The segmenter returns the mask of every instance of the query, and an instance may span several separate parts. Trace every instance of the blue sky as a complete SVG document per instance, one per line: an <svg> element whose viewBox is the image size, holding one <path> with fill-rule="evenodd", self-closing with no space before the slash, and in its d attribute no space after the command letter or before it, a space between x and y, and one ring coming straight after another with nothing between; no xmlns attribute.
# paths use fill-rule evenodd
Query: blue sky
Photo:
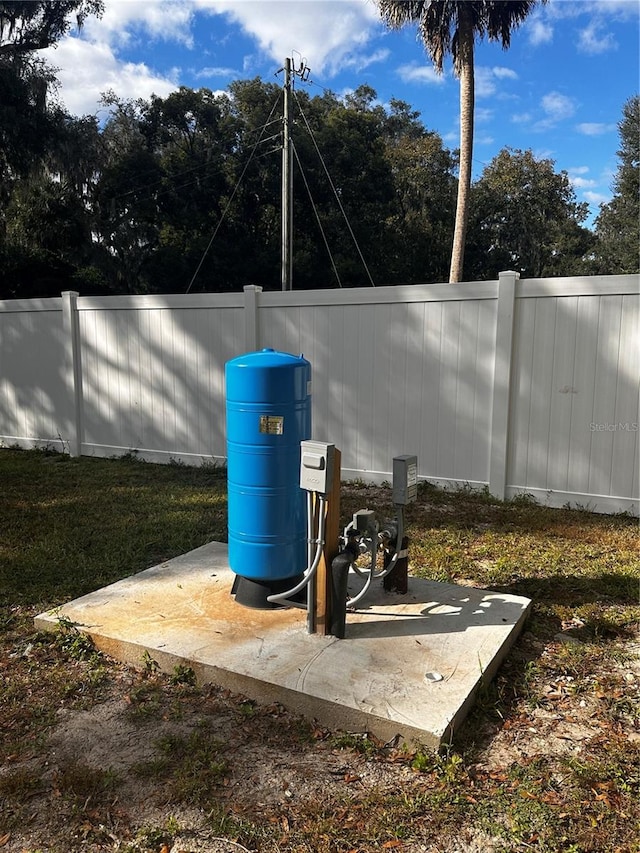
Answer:
<svg viewBox="0 0 640 853"><path fill-rule="evenodd" d="M73 114L100 113L99 94L110 88L123 97L165 96L181 85L223 91L232 80L261 76L265 81L282 82L277 73L288 55L298 62L304 58L312 73L306 86L311 96L327 88L341 96L366 83L375 89L382 104L395 97L407 101L419 112L426 127L439 133L450 149L458 145L458 84L448 60L443 76L436 75L413 26L391 32L381 23L374 0L131 0L105 0L105 13L101 21L89 20L81 33L73 32L46 56L58 70L60 99ZM511 48L505 52L497 43L478 42L476 54L476 112L474 176L504 147L532 149L536 156L554 159L557 170L567 170L579 200L588 202L593 216L602 202L609 201L619 139L617 129L625 101L639 91L640 0L553 0L538 8L512 36Z"/></svg>

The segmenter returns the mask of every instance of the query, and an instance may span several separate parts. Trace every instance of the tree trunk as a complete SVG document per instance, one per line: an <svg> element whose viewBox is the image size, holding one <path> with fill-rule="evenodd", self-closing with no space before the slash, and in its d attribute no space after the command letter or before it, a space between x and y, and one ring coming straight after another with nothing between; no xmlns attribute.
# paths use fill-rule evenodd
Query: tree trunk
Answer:
<svg viewBox="0 0 640 853"><path fill-rule="evenodd" d="M473 145L474 121L474 37L472 16L465 3L461 3L459 19L459 58L457 70L460 83L460 157L457 202L449 282L453 283L462 281L464 256L469 208Z"/></svg>

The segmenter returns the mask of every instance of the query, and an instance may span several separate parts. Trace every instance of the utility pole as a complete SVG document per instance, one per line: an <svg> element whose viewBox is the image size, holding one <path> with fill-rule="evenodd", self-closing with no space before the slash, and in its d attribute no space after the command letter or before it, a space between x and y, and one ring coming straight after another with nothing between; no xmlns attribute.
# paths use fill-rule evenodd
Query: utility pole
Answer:
<svg viewBox="0 0 640 853"><path fill-rule="evenodd" d="M281 263L282 291L292 290L292 246L293 224L292 195L292 164L290 131L291 113L291 106L290 102L292 70L291 58L286 58L284 68L284 79L283 136L282 169L282 258Z"/></svg>

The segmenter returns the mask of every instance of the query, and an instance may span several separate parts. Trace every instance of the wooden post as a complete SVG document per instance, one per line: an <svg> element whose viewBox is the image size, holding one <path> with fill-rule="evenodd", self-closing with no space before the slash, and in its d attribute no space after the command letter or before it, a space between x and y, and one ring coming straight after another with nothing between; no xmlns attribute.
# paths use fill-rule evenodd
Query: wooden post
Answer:
<svg viewBox="0 0 640 853"><path fill-rule="evenodd" d="M315 588L313 592L315 616L315 632L321 635L327 635L329 631L331 612L331 563L339 551L340 517L341 453L336 447L334 458L334 467L332 488L330 493L327 497L327 512L325 528L325 543L315 579Z"/></svg>

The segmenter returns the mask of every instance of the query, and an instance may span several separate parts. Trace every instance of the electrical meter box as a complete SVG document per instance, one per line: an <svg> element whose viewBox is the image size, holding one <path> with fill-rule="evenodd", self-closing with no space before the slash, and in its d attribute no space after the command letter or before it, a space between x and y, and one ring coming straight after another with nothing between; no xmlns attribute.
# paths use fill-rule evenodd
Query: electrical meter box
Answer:
<svg viewBox="0 0 640 853"><path fill-rule="evenodd" d="M393 458L393 503L396 505L405 505L411 503L417 499L417 456L413 455L402 455Z"/></svg>
<svg viewBox="0 0 640 853"><path fill-rule="evenodd" d="M300 443L301 452L300 487L305 490L326 495L332 490L335 453L335 445L311 440L305 440Z"/></svg>

